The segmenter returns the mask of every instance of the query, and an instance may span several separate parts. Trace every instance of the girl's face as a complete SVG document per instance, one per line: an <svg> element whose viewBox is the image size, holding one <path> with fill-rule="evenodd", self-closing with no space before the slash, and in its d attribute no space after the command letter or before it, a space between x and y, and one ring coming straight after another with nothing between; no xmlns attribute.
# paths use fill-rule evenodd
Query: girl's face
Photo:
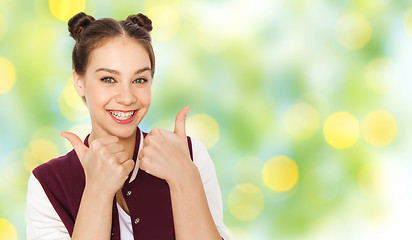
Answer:
<svg viewBox="0 0 412 240"><path fill-rule="evenodd" d="M152 82L151 71L151 64L149 56L145 49L135 40L125 37L117 37L110 40L102 46L91 51L89 64L83 77L73 71L74 85L78 93L81 97L85 97L91 118L93 138L101 137L109 135L116 136L122 139L133 137L138 125L141 121L148 111L151 101L151 86Z"/></svg>

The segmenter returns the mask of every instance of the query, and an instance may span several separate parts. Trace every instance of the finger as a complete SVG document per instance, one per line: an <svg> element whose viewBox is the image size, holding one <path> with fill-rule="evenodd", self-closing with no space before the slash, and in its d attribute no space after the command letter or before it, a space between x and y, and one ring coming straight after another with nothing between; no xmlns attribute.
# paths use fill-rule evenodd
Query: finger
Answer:
<svg viewBox="0 0 412 240"><path fill-rule="evenodd" d="M111 143L113 144L106 145L105 148L107 148L108 151L114 154L115 153L121 152L125 150L124 145L123 145L119 143Z"/></svg>
<svg viewBox="0 0 412 240"><path fill-rule="evenodd" d="M178 134L180 136L186 137L185 126L186 119L187 115L190 110L190 106L189 108L188 106L184 108L177 114L175 122L175 126L174 133Z"/></svg>
<svg viewBox="0 0 412 240"><path fill-rule="evenodd" d="M139 161L140 160L144 157L144 152L142 148L139 152L138 157Z"/></svg>
<svg viewBox="0 0 412 240"><path fill-rule="evenodd" d="M66 132L64 131L60 133L61 136L65 138L70 142L74 149L80 161L83 159L84 153L89 149L77 135L70 132Z"/></svg>
<svg viewBox="0 0 412 240"><path fill-rule="evenodd" d="M104 146L115 143L119 142L119 141L118 137L114 136L104 136L106 137L102 137L94 140L93 142L97 142L99 146Z"/></svg>
<svg viewBox="0 0 412 240"><path fill-rule="evenodd" d="M126 160L123 164L123 167L124 165L126 171L128 172L126 173L130 173L134 168L135 162L131 159Z"/></svg>
<svg viewBox="0 0 412 240"><path fill-rule="evenodd" d="M129 159L129 154L127 152L123 151L122 152L118 152L114 154L115 159L121 164L122 164Z"/></svg>

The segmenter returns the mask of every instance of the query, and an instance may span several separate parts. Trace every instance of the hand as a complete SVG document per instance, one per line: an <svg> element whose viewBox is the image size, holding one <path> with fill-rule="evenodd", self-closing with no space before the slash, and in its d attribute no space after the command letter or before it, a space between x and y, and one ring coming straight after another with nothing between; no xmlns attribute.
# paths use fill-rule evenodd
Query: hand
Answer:
<svg viewBox="0 0 412 240"><path fill-rule="evenodd" d="M190 158L190 154L188 149L187 140L185 129L185 123L187 115L190 110L190 107L185 107L176 116L174 133L163 129L157 128L152 129L144 139L143 142L143 147L140 151L138 157L140 159L139 166L142 170L159 178L165 179L168 182L178 179L196 169Z"/></svg>
<svg viewBox="0 0 412 240"><path fill-rule="evenodd" d="M129 174L134 169L134 161L129 158L129 154L124 151L124 146L119 143L119 139L114 136L110 136L97 139L91 142L89 148L85 145L77 135L69 132L61 132L61 136L65 137L70 142L74 149L83 167L86 178L86 187L103 194L110 194L113 196L123 185Z"/></svg>

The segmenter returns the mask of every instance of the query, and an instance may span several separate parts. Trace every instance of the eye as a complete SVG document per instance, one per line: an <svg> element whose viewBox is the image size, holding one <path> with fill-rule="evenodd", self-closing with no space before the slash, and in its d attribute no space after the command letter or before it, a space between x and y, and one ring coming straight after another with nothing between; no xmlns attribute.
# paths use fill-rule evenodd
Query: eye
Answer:
<svg viewBox="0 0 412 240"><path fill-rule="evenodd" d="M137 83L141 84L147 82L148 80L144 78L139 78L135 80L134 79L133 83Z"/></svg>
<svg viewBox="0 0 412 240"><path fill-rule="evenodd" d="M113 83L116 81L111 77L105 77L100 80L106 83Z"/></svg>

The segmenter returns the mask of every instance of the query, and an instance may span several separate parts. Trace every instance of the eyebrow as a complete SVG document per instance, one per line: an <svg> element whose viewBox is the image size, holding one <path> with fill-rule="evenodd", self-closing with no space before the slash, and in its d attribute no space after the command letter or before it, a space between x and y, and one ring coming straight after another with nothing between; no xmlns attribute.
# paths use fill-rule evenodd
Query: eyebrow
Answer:
<svg viewBox="0 0 412 240"><path fill-rule="evenodd" d="M96 73L100 71L103 71L118 75L120 75L120 72L116 70L107 68L100 68L95 71ZM135 72L135 74L139 74L146 71L151 71L151 68L149 67L145 67L141 69L140 69Z"/></svg>

